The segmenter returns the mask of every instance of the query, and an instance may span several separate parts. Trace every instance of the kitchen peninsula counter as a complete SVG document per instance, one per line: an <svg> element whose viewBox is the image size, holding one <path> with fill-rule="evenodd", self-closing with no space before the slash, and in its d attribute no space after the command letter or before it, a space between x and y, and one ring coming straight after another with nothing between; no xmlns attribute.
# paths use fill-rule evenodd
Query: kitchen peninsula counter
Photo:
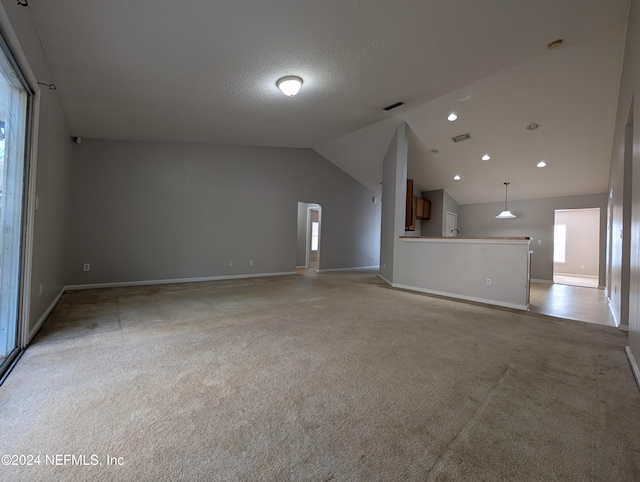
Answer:
<svg viewBox="0 0 640 482"><path fill-rule="evenodd" d="M432 236L400 236L400 241L395 248L393 286L400 288L524 310L528 310L529 302L530 268L530 237L478 237L460 236L454 237Z"/></svg>

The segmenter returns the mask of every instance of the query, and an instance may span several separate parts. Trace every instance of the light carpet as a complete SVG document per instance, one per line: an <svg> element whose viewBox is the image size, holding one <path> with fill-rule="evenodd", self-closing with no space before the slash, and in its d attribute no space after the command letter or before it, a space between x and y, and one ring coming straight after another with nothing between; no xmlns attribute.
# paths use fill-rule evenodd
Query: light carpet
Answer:
<svg viewBox="0 0 640 482"><path fill-rule="evenodd" d="M613 328L432 297L388 288L373 272L343 272L185 284L76 291L65 295L0 390L0 453L41 457L40 465L1 465L0 480L18 481L170 481L461 481L640 481L640 395L624 352L626 335Z"/></svg>

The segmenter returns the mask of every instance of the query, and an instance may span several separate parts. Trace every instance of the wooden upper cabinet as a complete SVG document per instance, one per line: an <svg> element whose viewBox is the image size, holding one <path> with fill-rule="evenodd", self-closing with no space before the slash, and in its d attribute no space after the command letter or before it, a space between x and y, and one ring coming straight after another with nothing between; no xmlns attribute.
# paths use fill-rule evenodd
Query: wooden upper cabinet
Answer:
<svg viewBox="0 0 640 482"><path fill-rule="evenodd" d="M413 179L407 179L406 203L405 220L405 231L415 231L416 225L416 220L426 220L430 218L431 201L413 195L414 183Z"/></svg>
<svg viewBox="0 0 640 482"><path fill-rule="evenodd" d="M430 219L430 215L431 201L421 198L417 198L416 209L416 219L422 220L426 220Z"/></svg>
<svg viewBox="0 0 640 482"><path fill-rule="evenodd" d="M415 231L416 209L417 207L414 201L413 190L413 179L407 179L406 199L405 220L405 231Z"/></svg>

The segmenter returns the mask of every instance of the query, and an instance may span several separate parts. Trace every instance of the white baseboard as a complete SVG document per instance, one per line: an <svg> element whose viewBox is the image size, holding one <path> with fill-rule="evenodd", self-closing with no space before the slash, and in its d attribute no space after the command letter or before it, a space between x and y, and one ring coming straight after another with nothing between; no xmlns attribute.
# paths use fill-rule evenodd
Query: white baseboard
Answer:
<svg viewBox="0 0 640 482"><path fill-rule="evenodd" d="M552 280L534 279L530 279L531 282L542 283L549 284L553 284L553 282Z"/></svg>
<svg viewBox="0 0 640 482"><path fill-rule="evenodd" d="M565 276L572 276L576 277L593 279L597 279L600 277L596 275L586 275L574 273L568 273L554 272L554 275Z"/></svg>
<svg viewBox="0 0 640 482"><path fill-rule="evenodd" d="M394 284L392 282L383 276L383 275L379 273L378 276L380 278L388 284L390 285Z"/></svg>
<svg viewBox="0 0 640 482"><path fill-rule="evenodd" d="M295 271L290 272L262 273L251 274L229 275L207 277L151 280L124 282L100 283L95 284L73 285L69 285L64 288L68 291L102 288L138 286L185 283L226 280L265 277L275 276L296 275Z"/></svg>
<svg viewBox="0 0 640 482"><path fill-rule="evenodd" d="M625 349L630 365L639 389L640 389L640 371L634 357L632 352L629 346L626 346Z"/></svg>
<svg viewBox="0 0 640 482"><path fill-rule="evenodd" d="M520 305L515 303L505 302L497 300L487 299L478 297L463 295L455 293L444 292L411 286L395 283L391 285L396 288L404 289L414 291L457 299L504 307L526 311L530 308L526 305Z"/></svg>
<svg viewBox="0 0 640 482"><path fill-rule="evenodd" d="M346 271L369 270L375 270L379 269L379 266L362 266L360 267L339 268L325 269L319 269L318 272L327 272Z"/></svg>
<svg viewBox="0 0 640 482"><path fill-rule="evenodd" d="M620 324L618 327L618 329L622 331L629 332L629 328L628 325L624 325Z"/></svg>
<svg viewBox="0 0 640 482"><path fill-rule="evenodd" d="M61 289L61 290L38 320L34 326L29 332L28 336L27 345L28 345L39 330L47 318L51 313L57 304L64 293L67 287Z"/></svg>

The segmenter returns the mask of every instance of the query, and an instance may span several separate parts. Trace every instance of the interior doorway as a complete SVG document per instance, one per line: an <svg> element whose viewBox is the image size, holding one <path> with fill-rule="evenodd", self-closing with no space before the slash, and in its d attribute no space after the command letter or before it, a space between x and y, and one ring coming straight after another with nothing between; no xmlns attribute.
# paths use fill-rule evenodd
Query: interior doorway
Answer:
<svg viewBox="0 0 640 482"><path fill-rule="evenodd" d="M308 213L307 244L307 261L306 265L308 269L319 270L320 256L320 233L321 213L321 209L320 205L314 203L308 205Z"/></svg>
<svg viewBox="0 0 640 482"><path fill-rule="evenodd" d="M456 237L460 234L457 225L457 215L458 214L446 211L446 215L445 226L445 231L444 235L447 236Z"/></svg>
<svg viewBox="0 0 640 482"><path fill-rule="evenodd" d="M599 284L600 250L600 208L590 208L588 209L568 209L555 211L554 232L553 279L554 283L594 288L598 288Z"/></svg>
<svg viewBox="0 0 640 482"><path fill-rule="evenodd" d="M296 269L303 270L318 271L320 267L321 233L322 215L322 207L317 203L312 203L298 202L297 237L296 262Z"/></svg>

